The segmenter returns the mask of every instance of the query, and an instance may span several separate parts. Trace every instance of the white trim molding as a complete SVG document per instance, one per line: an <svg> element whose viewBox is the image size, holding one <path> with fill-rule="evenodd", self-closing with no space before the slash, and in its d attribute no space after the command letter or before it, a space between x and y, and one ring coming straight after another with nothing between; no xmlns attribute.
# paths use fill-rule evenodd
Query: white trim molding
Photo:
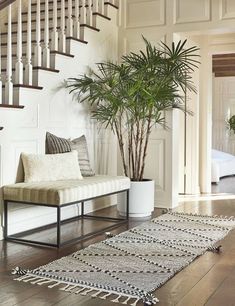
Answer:
<svg viewBox="0 0 235 306"><path fill-rule="evenodd" d="M124 11L125 28L129 29L132 28L144 27L159 26L165 25L166 19L166 0L127 0L126 2L126 6L123 11ZM134 14L135 16L134 20L132 20ZM131 16L130 12L133 12ZM151 19L151 15L152 13L152 17ZM159 14L159 16L156 15Z"/></svg>
<svg viewBox="0 0 235 306"><path fill-rule="evenodd" d="M233 11L229 5L229 3L233 2L233 4L235 3L234 0L230 1L232 0L220 0L220 4L219 2L220 8L220 20L233 19L235 18L235 6Z"/></svg>
<svg viewBox="0 0 235 306"><path fill-rule="evenodd" d="M174 24L193 23L206 21L210 21L211 19L211 0L200 0L200 3L198 1L192 0L174 0ZM195 13L195 10L191 9L191 11L186 10L187 14L184 16L181 15L181 9L186 3L188 7L189 6L201 7L205 14L191 15Z"/></svg>

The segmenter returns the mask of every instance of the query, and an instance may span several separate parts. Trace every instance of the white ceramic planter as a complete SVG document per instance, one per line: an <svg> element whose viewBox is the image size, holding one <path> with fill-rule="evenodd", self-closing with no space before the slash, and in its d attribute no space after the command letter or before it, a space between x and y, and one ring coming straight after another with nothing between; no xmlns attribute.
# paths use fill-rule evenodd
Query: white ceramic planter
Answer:
<svg viewBox="0 0 235 306"><path fill-rule="evenodd" d="M131 182L131 187L129 193L129 216L137 218L150 217L154 209L154 181L152 180L144 180L146 181L136 182ZM119 197L118 204L118 210L120 215L122 216L126 215L126 202L124 197Z"/></svg>

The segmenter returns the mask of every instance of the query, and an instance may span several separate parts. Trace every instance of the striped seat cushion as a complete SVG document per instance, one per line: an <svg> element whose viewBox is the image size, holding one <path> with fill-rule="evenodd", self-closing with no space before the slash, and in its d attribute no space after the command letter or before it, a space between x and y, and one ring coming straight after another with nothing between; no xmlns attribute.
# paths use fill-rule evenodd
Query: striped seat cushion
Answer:
<svg viewBox="0 0 235 306"><path fill-rule="evenodd" d="M53 181L33 183L20 183L9 185L3 187L3 194L4 200L43 204L55 205L55 206L87 199L128 189L130 188L130 182L129 178L121 176L98 176L88 177L81 180L75 180Z"/></svg>

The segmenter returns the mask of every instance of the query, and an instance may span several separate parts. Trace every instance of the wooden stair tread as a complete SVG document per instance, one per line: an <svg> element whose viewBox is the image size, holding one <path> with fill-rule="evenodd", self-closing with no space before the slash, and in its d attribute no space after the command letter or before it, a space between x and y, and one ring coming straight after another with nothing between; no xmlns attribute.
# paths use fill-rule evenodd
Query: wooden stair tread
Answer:
<svg viewBox="0 0 235 306"><path fill-rule="evenodd" d="M77 41L84 44L88 44L88 42L84 40L78 38L72 37L66 37L66 40L72 40Z"/></svg>
<svg viewBox="0 0 235 306"><path fill-rule="evenodd" d="M110 21L111 21L111 18L98 12L94 12L93 15L95 16L99 16Z"/></svg>
<svg viewBox="0 0 235 306"><path fill-rule="evenodd" d="M48 68L40 66L36 66L32 68L34 69L32 70L42 70L51 72L58 73L60 72L60 70L51 68ZM6 69L2 69L1 71L4 72L6 72ZM13 68L12 70L14 73L15 69L15 68ZM25 71L25 68L24 69Z"/></svg>
<svg viewBox="0 0 235 306"><path fill-rule="evenodd" d="M51 68L48 68L40 66L36 66L32 68L34 69L32 70L42 70L51 72L58 73L60 72L60 70Z"/></svg>
<svg viewBox="0 0 235 306"><path fill-rule="evenodd" d="M22 109L25 107L22 105L18 105L4 104L0 104L0 108L11 108L18 109Z"/></svg>
<svg viewBox="0 0 235 306"><path fill-rule="evenodd" d="M95 31L100 32L100 29L97 28L86 24L81 24L80 27L86 27Z"/></svg>
<svg viewBox="0 0 235 306"><path fill-rule="evenodd" d="M119 9L119 7L109 2L106 2L103 4L108 5L109 5L117 9Z"/></svg>
<svg viewBox="0 0 235 306"><path fill-rule="evenodd" d="M13 87L16 88L25 88L32 89L41 90L44 88L41 86L30 85L22 84L13 84ZM2 85L2 88L5 88L5 85Z"/></svg>

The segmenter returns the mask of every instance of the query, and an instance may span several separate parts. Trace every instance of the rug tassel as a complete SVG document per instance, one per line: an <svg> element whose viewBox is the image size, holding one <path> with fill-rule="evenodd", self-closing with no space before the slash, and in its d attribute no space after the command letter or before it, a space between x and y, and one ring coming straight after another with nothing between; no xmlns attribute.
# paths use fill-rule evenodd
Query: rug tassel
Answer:
<svg viewBox="0 0 235 306"><path fill-rule="evenodd" d="M133 297L129 297L124 301L122 303L123 305L127 305L128 303L128 301Z"/></svg>
<svg viewBox="0 0 235 306"><path fill-rule="evenodd" d="M16 280L19 282L20 282L29 277L29 275L23 275L23 276L16 278L13 279Z"/></svg>
<svg viewBox="0 0 235 306"><path fill-rule="evenodd" d="M90 292L94 290L93 289L89 289L87 290L82 292L81 295L85 296L86 295Z"/></svg>
<svg viewBox="0 0 235 306"><path fill-rule="evenodd" d="M118 295L118 297L117 298L112 300L112 302L117 303L119 303L119 299L123 296L122 295Z"/></svg>
<svg viewBox="0 0 235 306"><path fill-rule="evenodd" d="M209 251L216 253L220 253L222 248L222 246L220 245L218 246L212 246L207 249Z"/></svg>
<svg viewBox="0 0 235 306"><path fill-rule="evenodd" d="M99 294L103 292L104 291L99 290L101 291L98 291L92 295L90 296L93 298L99 297L98 296Z"/></svg>
<svg viewBox="0 0 235 306"><path fill-rule="evenodd" d="M64 290L67 292L73 292L71 291L79 286L76 285L72 285L74 286L71 286Z"/></svg>
<svg viewBox="0 0 235 306"><path fill-rule="evenodd" d="M58 289L62 291L67 291L65 290L71 286L70 284L68 285L65 286L65 287Z"/></svg>
<svg viewBox="0 0 235 306"><path fill-rule="evenodd" d="M12 268L11 274L14 275L26 275L29 271L30 270L23 269L20 267L19 266L15 267L13 270Z"/></svg>
<svg viewBox="0 0 235 306"><path fill-rule="evenodd" d="M113 293L109 293L101 297L99 298L101 299L105 299L103 300L108 299L106 298L112 294Z"/></svg>
<svg viewBox="0 0 235 306"><path fill-rule="evenodd" d="M33 281L38 280L38 277L33 277L31 276L30 278L22 280L24 281L22 282L29 282Z"/></svg>
<svg viewBox="0 0 235 306"><path fill-rule="evenodd" d="M78 294L87 288L82 287L84 288L78 289L80 290L73 292L76 294Z"/></svg>
<svg viewBox="0 0 235 306"><path fill-rule="evenodd" d="M105 232L105 236L108 238L111 238L115 236L115 235L110 232Z"/></svg>
<svg viewBox="0 0 235 306"><path fill-rule="evenodd" d="M30 282L32 284L39 284L41 282L46 282L44 281L48 282L48 279L44 278L39 278L34 281Z"/></svg>
<svg viewBox="0 0 235 306"><path fill-rule="evenodd" d="M61 282L57 282L56 280L56 283L48 286L49 289L50 287L50 289L55 287L61 284Z"/></svg>
<svg viewBox="0 0 235 306"><path fill-rule="evenodd" d="M48 283L55 282L52 280L48 280L47 278L47 280L40 282L37 283L37 285L41 285L40 286Z"/></svg>
<svg viewBox="0 0 235 306"><path fill-rule="evenodd" d="M140 299L138 298L137 297L136 301L135 301L131 304L129 305L133 306L136 306Z"/></svg>

